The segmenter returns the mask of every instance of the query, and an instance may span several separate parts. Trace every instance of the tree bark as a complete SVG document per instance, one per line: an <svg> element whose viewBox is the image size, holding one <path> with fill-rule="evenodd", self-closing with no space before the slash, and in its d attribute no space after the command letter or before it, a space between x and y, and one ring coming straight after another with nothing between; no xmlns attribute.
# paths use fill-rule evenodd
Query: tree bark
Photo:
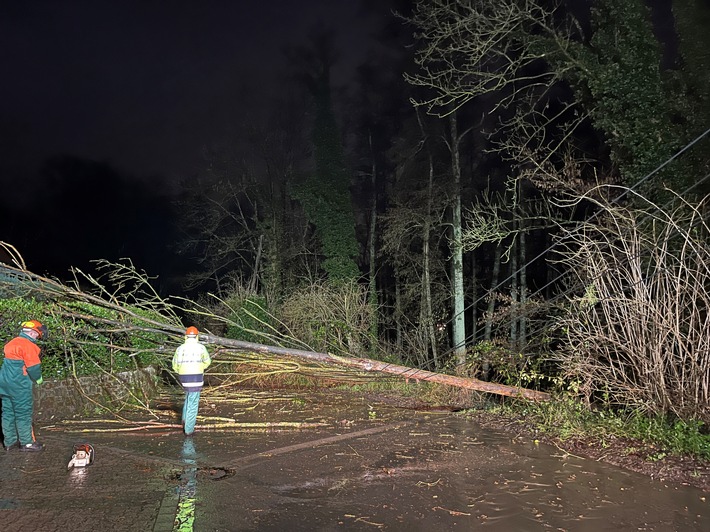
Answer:
<svg viewBox="0 0 710 532"><path fill-rule="evenodd" d="M514 228L514 236L511 245L509 265L510 263L510 308L509 312L510 320L510 331L509 338L511 347L514 349L518 346L518 326L519 304L519 295L518 246L519 242L515 230L518 225L518 221L513 219L512 224Z"/></svg>
<svg viewBox="0 0 710 532"><path fill-rule="evenodd" d="M422 231L422 240L423 244L422 249L423 272L422 279L422 305L424 313L424 323L423 323L431 350L434 369L438 369L439 365L438 356L438 349L435 332L433 315L431 289L430 270L430 254L431 222L433 207L433 195L434 165L431 150L427 141L428 139L419 111L416 110L417 119L419 124L428 159L427 208L425 215L425 219Z"/></svg>
<svg viewBox="0 0 710 532"><path fill-rule="evenodd" d="M457 366L463 366L466 361L466 342L463 273L463 262L461 204L461 169L459 155L459 146L461 138L458 133L456 112L452 112L449 116L451 143L452 172L454 181L453 192L452 219L452 271L453 285L452 289L453 303L453 312L452 323L453 331L452 340L455 358Z"/></svg>
<svg viewBox="0 0 710 532"><path fill-rule="evenodd" d="M550 400L550 395L544 392L482 381L475 379L442 374L414 368L387 363L370 359L360 358L341 357L330 354L271 346L218 337L214 337L203 334L201 338L205 343L219 345L229 348L252 352L264 353L302 359L317 363L342 366L363 371L372 371L396 375L402 378L433 382L465 389L536 401L545 401ZM213 357L218 358L218 352Z"/></svg>

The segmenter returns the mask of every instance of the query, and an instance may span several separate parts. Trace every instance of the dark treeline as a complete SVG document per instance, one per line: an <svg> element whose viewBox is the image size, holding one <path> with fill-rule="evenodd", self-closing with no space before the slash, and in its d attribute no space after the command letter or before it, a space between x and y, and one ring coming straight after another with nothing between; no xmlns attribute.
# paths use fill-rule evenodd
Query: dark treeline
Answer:
<svg viewBox="0 0 710 532"><path fill-rule="evenodd" d="M172 291L181 291L181 277L188 265L176 255L174 242L179 238L179 229L175 223L176 217L172 191L165 191L159 178L138 180L121 174L107 163L87 160L64 154L45 161L36 177L25 181L19 201L10 202L6 200L0 210L1 239L15 246L31 271L63 279L69 278L73 267L89 273L95 269L92 261L103 259L114 262L124 259L132 261L135 267L156 278L156 288L165 295Z"/></svg>

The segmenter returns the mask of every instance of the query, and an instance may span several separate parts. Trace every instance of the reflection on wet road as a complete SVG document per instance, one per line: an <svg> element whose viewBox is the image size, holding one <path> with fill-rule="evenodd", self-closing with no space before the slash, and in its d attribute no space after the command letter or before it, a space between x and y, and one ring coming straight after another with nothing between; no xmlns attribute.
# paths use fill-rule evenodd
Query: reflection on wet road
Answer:
<svg viewBox="0 0 710 532"><path fill-rule="evenodd" d="M188 439L172 423L172 412L162 412L164 418L147 427L118 429L114 426L57 424L47 438L48 450L40 456L0 456L0 475L4 491L0 496L0 522L23 525L27 519L59 531L55 523L72 523L73 530L234 531L280 531L381 530L402 531L465 530L674 531L710 531L710 494L697 489L666 483L595 461L579 458L547 445L521 441L505 434L486 430L461 414L410 411L369 402L358 396L333 393L234 390L218 399L205 394L196 434ZM77 475L66 473L66 455L57 459L50 454L63 445L67 450L78 435L94 444L97 462ZM81 520L71 519L73 507L92 508ZM148 528L138 523L150 521Z"/></svg>
<svg viewBox="0 0 710 532"><path fill-rule="evenodd" d="M175 521L173 531L178 532L187 532L193 530L195 515L195 510L197 490L197 467L195 446L193 437L185 437L182 449L182 457L185 464L185 469L181 479L181 483L178 489L178 503Z"/></svg>

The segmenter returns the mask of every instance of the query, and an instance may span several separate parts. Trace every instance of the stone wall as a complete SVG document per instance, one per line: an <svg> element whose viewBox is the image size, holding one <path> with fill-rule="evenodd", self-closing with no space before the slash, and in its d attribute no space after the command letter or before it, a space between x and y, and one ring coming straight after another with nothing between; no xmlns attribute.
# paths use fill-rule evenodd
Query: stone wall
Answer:
<svg viewBox="0 0 710 532"><path fill-rule="evenodd" d="M45 380L41 386L34 386L34 405L35 420L44 421L64 419L88 412L93 412L99 406L95 403L108 406L114 403L121 403L131 400L131 393L144 401L157 396L157 378L155 369L150 367L144 369L119 373L112 375L101 375L80 377L76 379L56 380Z"/></svg>

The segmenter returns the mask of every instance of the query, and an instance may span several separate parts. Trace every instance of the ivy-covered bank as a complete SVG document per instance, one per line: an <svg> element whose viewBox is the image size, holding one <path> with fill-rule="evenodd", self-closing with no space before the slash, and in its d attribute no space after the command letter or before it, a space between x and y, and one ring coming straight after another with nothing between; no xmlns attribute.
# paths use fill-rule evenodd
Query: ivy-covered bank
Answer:
<svg viewBox="0 0 710 532"><path fill-rule="evenodd" d="M87 302L68 299L55 299L38 292L21 296L0 298L0 341L3 345L19 333L21 323L30 319L37 319L47 326L48 334L38 343L42 349L42 370L44 384L34 387L35 419L39 421L68 418L89 412L99 412L107 409L118 411L127 405L146 405L158 392L158 378L166 359L165 353L173 349L165 346L167 338L164 332L151 330L145 319L157 317L142 309L113 309ZM5 358L0 356L0 367Z"/></svg>
<svg viewBox="0 0 710 532"><path fill-rule="evenodd" d="M48 334L40 343L43 352L42 372L45 379L62 379L72 376L76 377L89 375L110 374L162 365L164 359L166 337L164 333L149 331L143 318L155 317L141 309L132 309L134 316L128 315L123 311L109 309L86 302L74 301L59 302L20 297L0 299L0 341L4 344L19 333L20 323L30 319L37 319L47 326Z"/></svg>

